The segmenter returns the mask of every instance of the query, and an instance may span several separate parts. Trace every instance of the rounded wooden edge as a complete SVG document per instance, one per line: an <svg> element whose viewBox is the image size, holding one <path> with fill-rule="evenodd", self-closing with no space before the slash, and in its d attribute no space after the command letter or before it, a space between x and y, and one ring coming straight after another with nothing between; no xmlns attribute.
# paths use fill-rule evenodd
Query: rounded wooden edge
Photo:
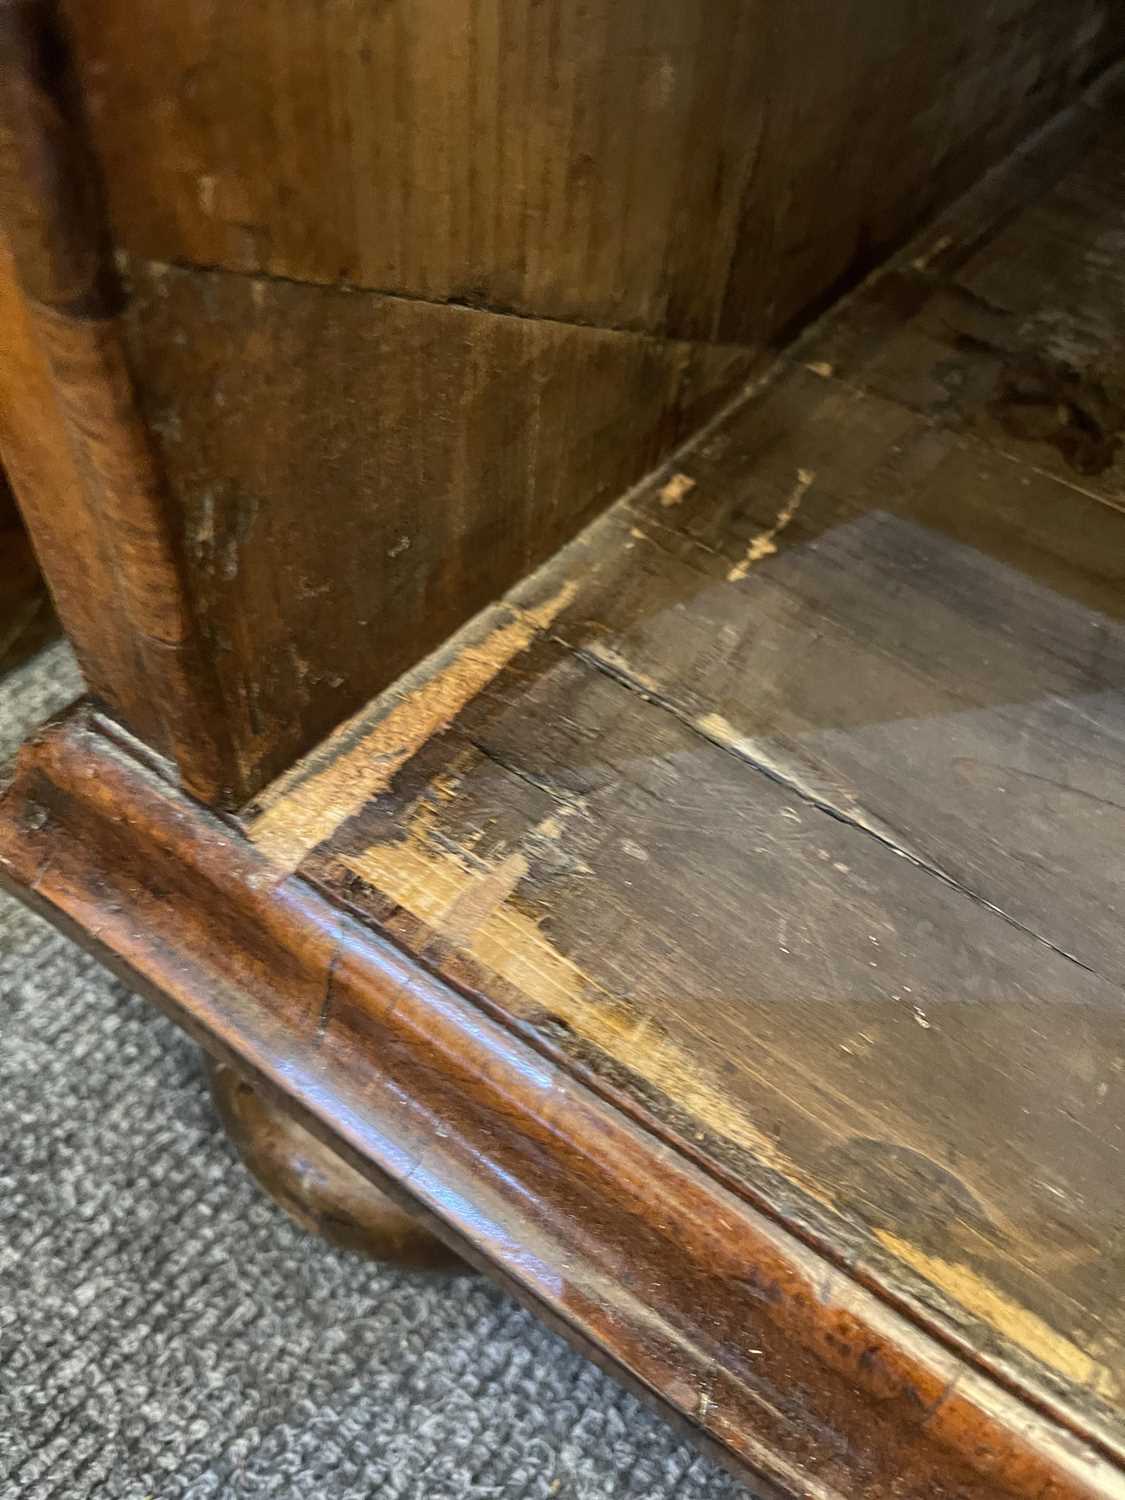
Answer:
<svg viewBox="0 0 1125 1500"><path fill-rule="evenodd" d="M314 1232L338 1247L401 1266L427 1270L469 1269L453 1251L281 1108L268 1099L234 1069L208 1058L207 1063L212 1096L218 1113L243 1162L260 1185L302 1228Z"/></svg>

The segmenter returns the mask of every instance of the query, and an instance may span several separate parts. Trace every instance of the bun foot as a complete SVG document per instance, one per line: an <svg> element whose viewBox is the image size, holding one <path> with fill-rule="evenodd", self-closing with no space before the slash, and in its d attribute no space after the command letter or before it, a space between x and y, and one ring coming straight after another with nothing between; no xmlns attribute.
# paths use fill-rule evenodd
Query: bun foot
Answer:
<svg viewBox="0 0 1125 1500"><path fill-rule="evenodd" d="M288 1114L265 1097L232 1068L208 1059L211 1091L218 1114L247 1168L269 1195L303 1228L316 1233L337 1247L357 1251L375 1259L417 1269L465 1269L464 1263L440 1240Z"/></svg>

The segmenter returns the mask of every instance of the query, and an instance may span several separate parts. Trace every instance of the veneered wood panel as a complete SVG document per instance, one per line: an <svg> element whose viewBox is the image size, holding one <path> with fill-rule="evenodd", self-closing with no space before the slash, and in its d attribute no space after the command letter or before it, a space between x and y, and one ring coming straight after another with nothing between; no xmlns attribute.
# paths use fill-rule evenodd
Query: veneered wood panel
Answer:
<svg viewBox="0 0 1125 1500"><path fill-rule="evenodd" d="M379 289L680 336L757 341L774 336L964 187L1071 97L1084 77L1125 50L1125 20L1115 0L994 0L951 6L944 0L712 0L706 5L660 0L644 5L512 0L333 0L246 0L238 6L151 0L140 17L130 0L71 0L69 7L120 241L134 255Z"/></svg>
<svg viewBox="0 0 1125 1500"><path fill-rule="evenodd" d="M190 595L216 669L238 758L238 783L249 791L280 770L372 692L389 682L573 534L580 525L636 481L711 411L716 395L746 377L755 361L745 352L337 289L140 264L133 268L128 330L144 410L172 494Z"/></svg>
<svg viewBox="0 0 1125 1500"><path fill-rule="evenodd" d="M31 0L2 12L3 209L17 263L9 279L12 327L38 368L39 396L13 387L10 408L25 452L12 465L55 590L74 599L75 633L93 687L130 727L174 757L188 788L208 801L236 805L340 718L545 556L596 510L640 477L752 368L753 352L285 282L134 264L128 323L132 369L122 348L122 306L79 98L52 0ZM20 387L16 358L1 373ZM71 464L75 483L64 486L58 467Z"/></svg>

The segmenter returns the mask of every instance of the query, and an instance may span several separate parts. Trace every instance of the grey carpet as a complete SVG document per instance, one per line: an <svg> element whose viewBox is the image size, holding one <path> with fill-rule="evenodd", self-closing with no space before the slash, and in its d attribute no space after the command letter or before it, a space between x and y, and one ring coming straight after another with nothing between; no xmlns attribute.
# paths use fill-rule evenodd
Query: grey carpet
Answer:
<svg viewBox="0 0 1125 1500"><path fill-rule="evenodd" d="M374 1267L305 1236L251 1184L214 1121L195 1049L175 1028L39 919L0 896L0 1500L272 1496L314 1500L445 1500L454 1497L734 1500L746 1492L678 1440L667 1427L487 1282L465 1277L419 1278ZM0 757L6 757L27 730L74 695L78 681L66 647L56 646L0 684Z"/></svg>

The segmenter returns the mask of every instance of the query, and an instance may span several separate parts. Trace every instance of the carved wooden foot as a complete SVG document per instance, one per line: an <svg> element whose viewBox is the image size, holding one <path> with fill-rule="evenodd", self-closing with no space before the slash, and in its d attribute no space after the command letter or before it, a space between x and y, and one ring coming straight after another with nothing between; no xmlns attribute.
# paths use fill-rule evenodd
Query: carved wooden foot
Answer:
<svg viewBox="0 0 1125 1500"><path fill-rule="evenodd" d="M208 1059L212 1096L222 1122L254 1178L296 1222L339 1247L360 1252L377 1259L419 1269L465 1268L464 1263L442 1242L288 1114L255 1089L232 1068Z"/></svg>

